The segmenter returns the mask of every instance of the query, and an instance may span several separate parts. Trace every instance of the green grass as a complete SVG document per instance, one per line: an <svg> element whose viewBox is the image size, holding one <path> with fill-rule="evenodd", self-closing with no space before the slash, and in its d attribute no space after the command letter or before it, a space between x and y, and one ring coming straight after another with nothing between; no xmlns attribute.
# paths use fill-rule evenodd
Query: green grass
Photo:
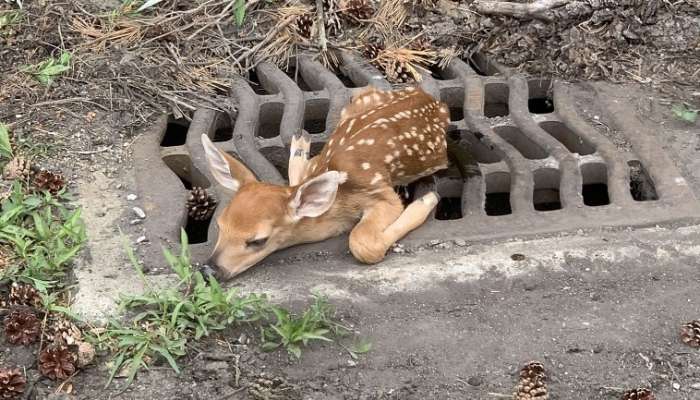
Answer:
<svg viewBox="0 0 700 400"><path fill-rule="evenodd" d="M18 10L8 10L6 11L0 11L0 34L6 28L8 28L20 22L22 16L22 12Z"/></svg>
<svg viewBox="0 0 700 400"><path fill-rule="evenodd" d="M55 79L71 69L71 64L72 54L63 50L58 59L51 57L35 65L26 66L20 69L23 72L27 73L46 86L50 86L55 80Z"/></svg>
<svg viewBox="0 0 700 400"><path fill-rule="evenodd" d="M266 296L254 293L243 295L235 288L225 289L212 277L205 279L202 274L191 267L187 235L183 230L181 234L181 252L176 255L167 250L163 250L165 259L177 276L178 284L165 288L155 288L149 284L131 248L125 244L127 253L145 288L143 295L123 297L120 302L121 311L131 317L119 320L113 318L104 331L94 336L93 341L100 349L111 351L115 355L110 363L110 376L107 387L118 373L126 375L127 379L125 387L129 386L139 371L148 368L151 362L160 359L165 360L175 372L181 372L177 360L186 354L190 342L206 337L214 332L245 323L259 326L262 334L263 350L270 351L283 347L291 356L301 357L302 347L317 341L333 342L332 335L339 335L348 330L333 320L333 309L322 296L314 296L314 303L299 317L280 307L270 303Z"/></svg>
<svg viewBox="0 0 700 400"><path fill-rule="evenodd" d="M689 108L687 104L677 104L672 107L672 111L675 117L681 120L690 124L694 124L698 118L698 114L699 110L694 110Z"/></svg>

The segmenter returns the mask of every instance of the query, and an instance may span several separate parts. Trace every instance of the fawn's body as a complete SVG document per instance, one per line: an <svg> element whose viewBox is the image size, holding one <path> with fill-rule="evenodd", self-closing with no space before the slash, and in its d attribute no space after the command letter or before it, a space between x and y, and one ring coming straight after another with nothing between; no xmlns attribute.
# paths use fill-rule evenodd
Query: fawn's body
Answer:
<svg viewBox="0 0 700 400"><path fill-rule="evenodd" d="M354 257L365 263L380 262L391 245L424 222L439 200L435 193L430 193L415 201L405 208L393 187L409 183L447 167L447 156L445 132L450 119L447 107L419 89L409 88L403 91L385 92L370 88L355 97L342 112L339 124L319 154L308 161L309 141L301 136L293 139L289 164L289 186L277 186L259 182L241 163L216 149L207 138L203 137L210 167L218 182L237 193L217 221L220 233L211 261L218 266L222 275L229 277L240 273L276 250L302 243L316 242L350 231L349 246Z"/></svg>

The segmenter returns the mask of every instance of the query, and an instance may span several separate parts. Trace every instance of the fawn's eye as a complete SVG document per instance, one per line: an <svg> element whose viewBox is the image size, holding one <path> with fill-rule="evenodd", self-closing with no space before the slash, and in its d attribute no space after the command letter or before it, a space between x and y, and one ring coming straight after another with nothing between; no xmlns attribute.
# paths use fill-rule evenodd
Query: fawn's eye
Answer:
<svg viewBox="0 0 700 400"><path fill-rule="evenodd" d="M255 239L246 241L246 247L251 248L255 248L264 246L268 239L269 238L258 238L260 239Z"/></svg>

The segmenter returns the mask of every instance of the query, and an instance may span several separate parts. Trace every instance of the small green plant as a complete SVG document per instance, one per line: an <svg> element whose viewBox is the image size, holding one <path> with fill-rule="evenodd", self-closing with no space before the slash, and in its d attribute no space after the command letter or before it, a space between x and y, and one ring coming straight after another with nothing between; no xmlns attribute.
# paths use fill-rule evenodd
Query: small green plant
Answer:
<svg viewBox="0 0 700 400"><path fill-rule="evenodd" d="M10 10L8 11L0 11L0 31L4 30L5 28L10 27L19 22L21 18L22 14L19 10Z"/></svg>
<svg viewBox="0 0 700 400"><path fill-rule="evenodd" d="M115 354L110 367L111 372L107 387L121 370L127 377L126 387L130 385L138 371L148 367L151 362L160 357L168 363L173 370L179 373L177 359L186 354L188 343L229 327L244 323L256 323L261 324L265 342L263 348L269 351L281 346L285 347L289 353L297 357L301 356L301 346L315 340L334 341L328 337L331 332L337 333L346 329L332 320L332 308L324 298L316 296L313 304L299 319L282 308L271 304L264 295L255 294L241 295L236 288L224 290L214 277L205 278L191 266L187 235L181 230L181 250L178 256L163 248L164 258L177 276L178 284L165 288L155 288L149 284L138 261L129 245L125 242L126 252L145 288L143 295L121 297L120 309L132 315L125 320L111 320L105 330L94 336L93 340L98 347L111 351Z"/></svg>
<svg viewBox="0 0 700 400"><path fill-rule="evenodd" d="M13 153L11 144L10 140L9 129L6 125L0 122L0 157L7 159L13 158Z"/></svg>
<svg viewBox="0 0 700 400"><path fill-rule="evenodd" d="M237 26L242 26L245 19L246 9L246 4L245 0L232 0L234 3L233 7L234 9L234 15L235 21Z"/></svg>
<svg viewBox="0 0 700 400"><path fill-rule="evenodd" d="M269 306L277 321L268 327L262 329L263 350L271 351L281 346L285 348L289 354L297 358L301 356L301 345L307 346L309 342L314 340L330 342L334 341L327 336L332 330L339 334L348 330L331 319L334 312L333 307L328 303L326 298L315 294L313 304L299 317L279 307Z"/></svg>
<svg viewBox="0 0 700 400"><path fill-rule="evenodd" d="M27 193L21 182L15 181L8 197L1 202L0 223L0 242L11 244L14 251L22 262L5 269L0 273L0 279L19 280L32 283L43 293L63 278L72 260L80 250L86 238L85 229L81 219L81 210L70 209L65 203L69 198L61 193L57 198L47 192L39 193Z"/></svg>
<svg viewBox="0 0 700 400"><path fill-rule="evenodd" d="M37 80L43 84L48 86L52 84L57 77L70 70L72 56L70 52L62 51L58 59L52 57L36 65L23 67L22 71L31 75Z"/></svg>
<svg viewBox="0 0 700 400"><path fill-rule="evenodd" d="M693 110L689 108L687 104L677 104L672 107L672 111L677 118L690 124L694 124L698 118L698 110Z"/></svg>

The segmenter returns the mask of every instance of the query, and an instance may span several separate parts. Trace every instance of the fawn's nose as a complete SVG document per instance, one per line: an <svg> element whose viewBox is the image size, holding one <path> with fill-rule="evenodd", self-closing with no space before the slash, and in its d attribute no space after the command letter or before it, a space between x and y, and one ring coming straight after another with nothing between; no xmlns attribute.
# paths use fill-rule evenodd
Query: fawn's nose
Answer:
<svg viewBox="0 0 700 400"><path fill-rule="evenodd" d="M202 275L206 278L213 277L217 279L217 281L220 276L220 268L216 265L210 261L205 262L200 268L200 271Z"/></svg>

